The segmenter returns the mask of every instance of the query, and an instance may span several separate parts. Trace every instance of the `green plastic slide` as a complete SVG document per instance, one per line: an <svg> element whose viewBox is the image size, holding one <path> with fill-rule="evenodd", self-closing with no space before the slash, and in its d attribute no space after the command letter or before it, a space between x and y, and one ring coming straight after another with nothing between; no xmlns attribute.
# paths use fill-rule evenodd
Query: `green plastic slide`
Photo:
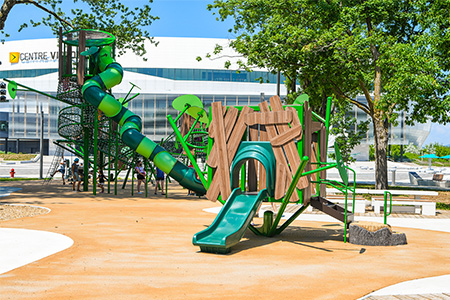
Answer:
<svg viewBox="0 0 450 300"><path fill-rule="evenodd" d="M120 64L114 61L111 55L112 50L110 46L106 46L94 51L89 51L85 54L90 56L100 71L99 74L86 81L82 88L82 94L85 100L97 108L104 112L105 115L118 123L121 127L120 135L124 143L132 149L146 158L154 162L157 167L180 183L182 186L194 191L199 195L204 195L206 190L202 183L195 176L195 171L181 163L173 157L163 148L143 135L141 132L142 128L142 123L141 118L129 110L125 107L111 95L105 92L121 82L123 75L123 70Z"/></svg>
<svg viewBox="0 0 450 300"><path fill-rule="evenodd" d="M243 194L240 188L235 188L212 224L206 229L194 235L193 240L193 244L200 247L202 252L219 253L224 254L230 252L232 246L236 245L241 239L258 209L259 205L267 196L267 189L262 190L257 194Z"/></svg>

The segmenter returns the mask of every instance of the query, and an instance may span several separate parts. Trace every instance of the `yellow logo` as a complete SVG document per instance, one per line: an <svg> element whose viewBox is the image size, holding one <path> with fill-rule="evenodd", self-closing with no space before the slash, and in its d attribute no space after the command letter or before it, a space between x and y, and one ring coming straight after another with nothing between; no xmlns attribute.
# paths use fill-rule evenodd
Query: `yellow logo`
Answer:
<svg viewBox="0 0 450 300"><path fill-rule="evenodd" d="M20 54L19 52L10 52L9 59L10 63L17 63L19 62L19 58Z"/></svg>

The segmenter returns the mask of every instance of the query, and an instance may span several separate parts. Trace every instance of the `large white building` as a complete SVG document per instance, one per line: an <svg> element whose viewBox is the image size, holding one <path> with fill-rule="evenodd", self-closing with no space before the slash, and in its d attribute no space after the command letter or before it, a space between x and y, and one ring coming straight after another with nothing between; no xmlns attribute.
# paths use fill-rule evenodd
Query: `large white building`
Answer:
<svg viewBox="0 0 450 300"><path fill-rule="evenodd" d="M227 47L229 40L223 39L188 38L156 38L158 45L146 44L147 54L143 57L137 56L130 51L115 58L124 68L124 76L121 84L112 89L116 98L123 97L129 92L133 84L139 87L132 90L132 94L141 93L127 107L143 118L143 133L152 140L158 141L170 134L172 130L167 120L167 114L178 115L171 106L172 100L182 94L195 94L202 100L207 111L210 104L214 101L222 101L224 105L255 105L277 94L277 76L264 70L245 71L237 72L237 60L243 58ZM0 130L0 150L4 150L7 145L8 151L21 152L38 152L39 148L40 126L39 117L41 109L44 113L44 151L52 153L55 148L52 141L60 138L57 132L57 123L58 113L66 104L31 91L20 91L15 99L5 103L0 103L0 116L0 123L8 120L9 128L6 134ZM58 40L54 38L16 41L6 42L0 46L0 82L4 77L37 90L54 95L58 85ZM407 145L411 143L421 147L432 128L430 122L412 127L404 125L404 115L399 115L398 126L390 128L390 144ZM374 144L371 126L365 139L354 151L355 157L361 160L367 160L369 156L369 145ZM221 57L206 58L206 54L212 52L217 44L224 48ZM360 120L366 120L368 116L355 107L353 113ZM286 88L281 84L280 95L286 95ZM230 69L224 67L227 60L232 62ZM265 83L258 83L261 77ZM198 62L197 57L204 58Z"/></svg>
<svg viewBox="0 0 450 300"><path fill-rule="evenodd" d="M229 70L224 67L227 60L235 63L240 57L227 47L229 40L221 39L189 38L156 38L158 45L146 44L147 53L143 58L129 52L115 58L124 68L124 76L121 84L112 89L116 98L125 96L130 90L133 84L139 87L132 90L132 94L139 93L140 95L130 102L128 108L143 118L143 134L156 141L170 134L172 130L167 120L167 114L177 115L178 112L171 108L172 99L184 94L195 94L202 100L207 111L210 104L214 101L221 101L226 105L254 105L277 94L277 76L263 70L256 70L252 72L236 71L237 65L233 63ZM0 78L7 78L29 87L52 95L56 94L58 83L58 45L57 38L16 41L7 42L0 46ZM40 124L39 120L40 110L44 112L44 132L45 148L52 152L52 140L58 139L57 128L57 119L59 110L67 105L54 99L29 91L20 91L16 98L0 105L0 110L8 112L9 126L7 142L0 145L0 149L4 149L7 143L9 151L26 152L37 152L39 148ZM213 51L216 44L224 46L223 56L213 59L205 58L206 54ZM281 95L286 95L286 89L281 85ZM260 76L266 83L259 83ZM204 57L200 62L197 57Z"/></svg>

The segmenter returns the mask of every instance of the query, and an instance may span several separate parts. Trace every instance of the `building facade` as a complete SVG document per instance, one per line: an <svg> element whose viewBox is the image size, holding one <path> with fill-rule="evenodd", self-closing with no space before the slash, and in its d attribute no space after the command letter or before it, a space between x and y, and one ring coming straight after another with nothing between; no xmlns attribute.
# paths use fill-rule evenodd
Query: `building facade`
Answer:
<svg viewBox="0 0 450 300"><path fill-rule="evenodd" d="M207 112L211 102L220 101L225 105L255 105L277 94L277 76L259 68L251 72L237 71L237 61L242 58L228 48L228 40L222 39L188 38L156 38L158 45L146 44L147 54L141 57L129 52L115 58L121 64L124 70L122 83L113 88L113 95L117 98L124 97L128 94L140 94L129 103L128 108L143 119L143 133L149 138L157 142L168 136L172 131L167 119L167 115L177 116L178 112L172 108L171 103L176 97L186 94L194 94L201 99ZM67 105L46 96L27 90L17 92L16 98L6 102L0 102L4 130L0 134L0 150L29 153L39 152L41 125L40 118L43 113L44 153L51 154L56 149L52 142L60 138L57 132L58 112ZM0 80L7 78L29 87L55 96L58 84L58 40L54 38L5 42L1 47L0 56ZM431 123L419 124L412 127L405 124L405 115L400 113L397 126L391 126L389 144L407 145L411 143L420 147L424 142L431 128ZM359 160L369 160L369 146L374 144L372 124L361 145L354 149L354 157ZM206 53L211 52L218 43L224 49L221 57L206 58ZM362 122L369 117L355 106L351 114ZM281 76L280 94L282 98L287 93ZM224 67L227 60L231 62L230 70ZM203 57L199 62L198 57Z"/></svg>
<svg viewBox="0 0 450 300"><path fill-rule="evenodd" d="M167 115L177 116L178 112L172 108L171 103L176 97L186 94L194 94L201 99L207 112L212 101L221 101L225 105L256 105L277 93L277 76L264 70L256 70L252 72L239 71L224 68L226 60L237 55L226 48L228 41L223 39L177 38L158 38L158 46L146 44L147 53L143 58L128 52L115 59L121 64L124 70L123 82L111 91L116 98L125 97L131 90L131 95L140 94L129 103L128 108L143 119L143 133L152 140L158 141L169 135L172 131L167 119ZM66 104L41 94L24 89L18 91L16 97L0 106L0 110L8 113L8 137L0 143L0 151L8 147L8 151L33 153L39 151L40 131L41 125L40 121L41 111L44 116L44 139L48 145L43 152L52 153L55 148L51 142L60 138L57 132L58 113ZM58 50L56 38L7 42L3 45L0 55L0 78L6 78L26 86L54 96L58 85ZM200 56L204 56L208 52L213 50L216 44L222 44L225 48L224 58L196 60ZM286 94L285 88L281 85L281 96ZM237 56L232 62L237 62Z"/></svg>

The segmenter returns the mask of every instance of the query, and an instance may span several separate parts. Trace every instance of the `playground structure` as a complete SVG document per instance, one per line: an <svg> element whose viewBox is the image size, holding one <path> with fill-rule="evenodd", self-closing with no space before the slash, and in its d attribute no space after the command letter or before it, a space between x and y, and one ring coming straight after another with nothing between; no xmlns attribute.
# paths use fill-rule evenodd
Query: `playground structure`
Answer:
<svg viewBox="0 0 450 300"><path fill-rule="evenodd" d="M205 252L226 253L239 242L247 228L258 235L271 236L279 234L290 224L310 205L334 217L344 223L344 242L347 238L347 228L353 219L353 213L347 210L348 191L354 191L354 187L349 186L348 176L337 146L335 145L336 163L328 163L326 159L327 154L331 98L328 99L326 119L312 112L304 95L298 98L293 105L283 105L277 96L257 106L225 107L219 102L213 102L208 116L200 100L195 95L183 95L174 100L173 105L180 113L174 120L169 114L168 119L174 131L173 136L158 144L141 134L142 122L139 116L127 109L127 103L139 95L130 96L133 86L125 98L115 99L110 90L122 81L123 70L120 64L114 60L114 45L115 37L108 33L95 30L77 30L61 33L59 37L59 83L56 97L47 95L68 105L60 111L58 122L58 132L63 139L55 141L60 147L84 159L84 174L89 173L89 163L93 166L93 191L95 195L98 169L107 170L107 178L113 177L117 195L117 178L120 171L128 167L128 175L133 172L136 160L143 158L147 176L154 174L152 163L184 187L213 201L219 200L224 206L210 227L194 235L192 242ZM277 212L264 212L264 224L260 229L250 224L263 200L280 204ZM329 184L345 193L345 203L344 208L326 200L325 188ZM289 203L298 203L298 209L290 218L280 225L282 215ZM326 169L338 168L343 183L326 180ZM17 86L34 90L10 81L10 94L17 92ZM197 159L204 155L207 165L201 170ZM185 158L184 163L174 157L174 153ZM164 143L175 149L167 151L163 146ZM187 116L193 117L193 122L188 121ZM84 186L87 190L87 175ZM193 167L185 166L189 162ZM109 180L107 188L109 194Z"/></svg>
<svg viewBox="0 0 450 300"><path fill-rule="evenodd" d="M331 99L328 99L327 116L323 119L311 110L303 94L293 105L282 105L280 98L276 95L270 99L270 103L264 102L252 107L224 107L218 102L211 105L210 141L208 155L208 185L207 197L214 202L218 197L224 206L211 226L195 235L192 242L205 252L228 253L234 245L238 243L248 227L255 235L272 236L279 234L301 214L310 205L326 213L344 223L344 241L347 241L347 228L353 220L353 213L348 210L348 191L354 191L354 186L349 186L347 171L340 154L339 148L335 145L336 163L326 162ZM279 203L277 211L264 211L263 224L259 229L250 223L263 201ZM326 185L330 185L342 191L345 195L344 208L326 199ZM326 169L338 168L343 183L326 180ZM281 218L289 203L299 204L297 210L281 225Z"/></svg>

